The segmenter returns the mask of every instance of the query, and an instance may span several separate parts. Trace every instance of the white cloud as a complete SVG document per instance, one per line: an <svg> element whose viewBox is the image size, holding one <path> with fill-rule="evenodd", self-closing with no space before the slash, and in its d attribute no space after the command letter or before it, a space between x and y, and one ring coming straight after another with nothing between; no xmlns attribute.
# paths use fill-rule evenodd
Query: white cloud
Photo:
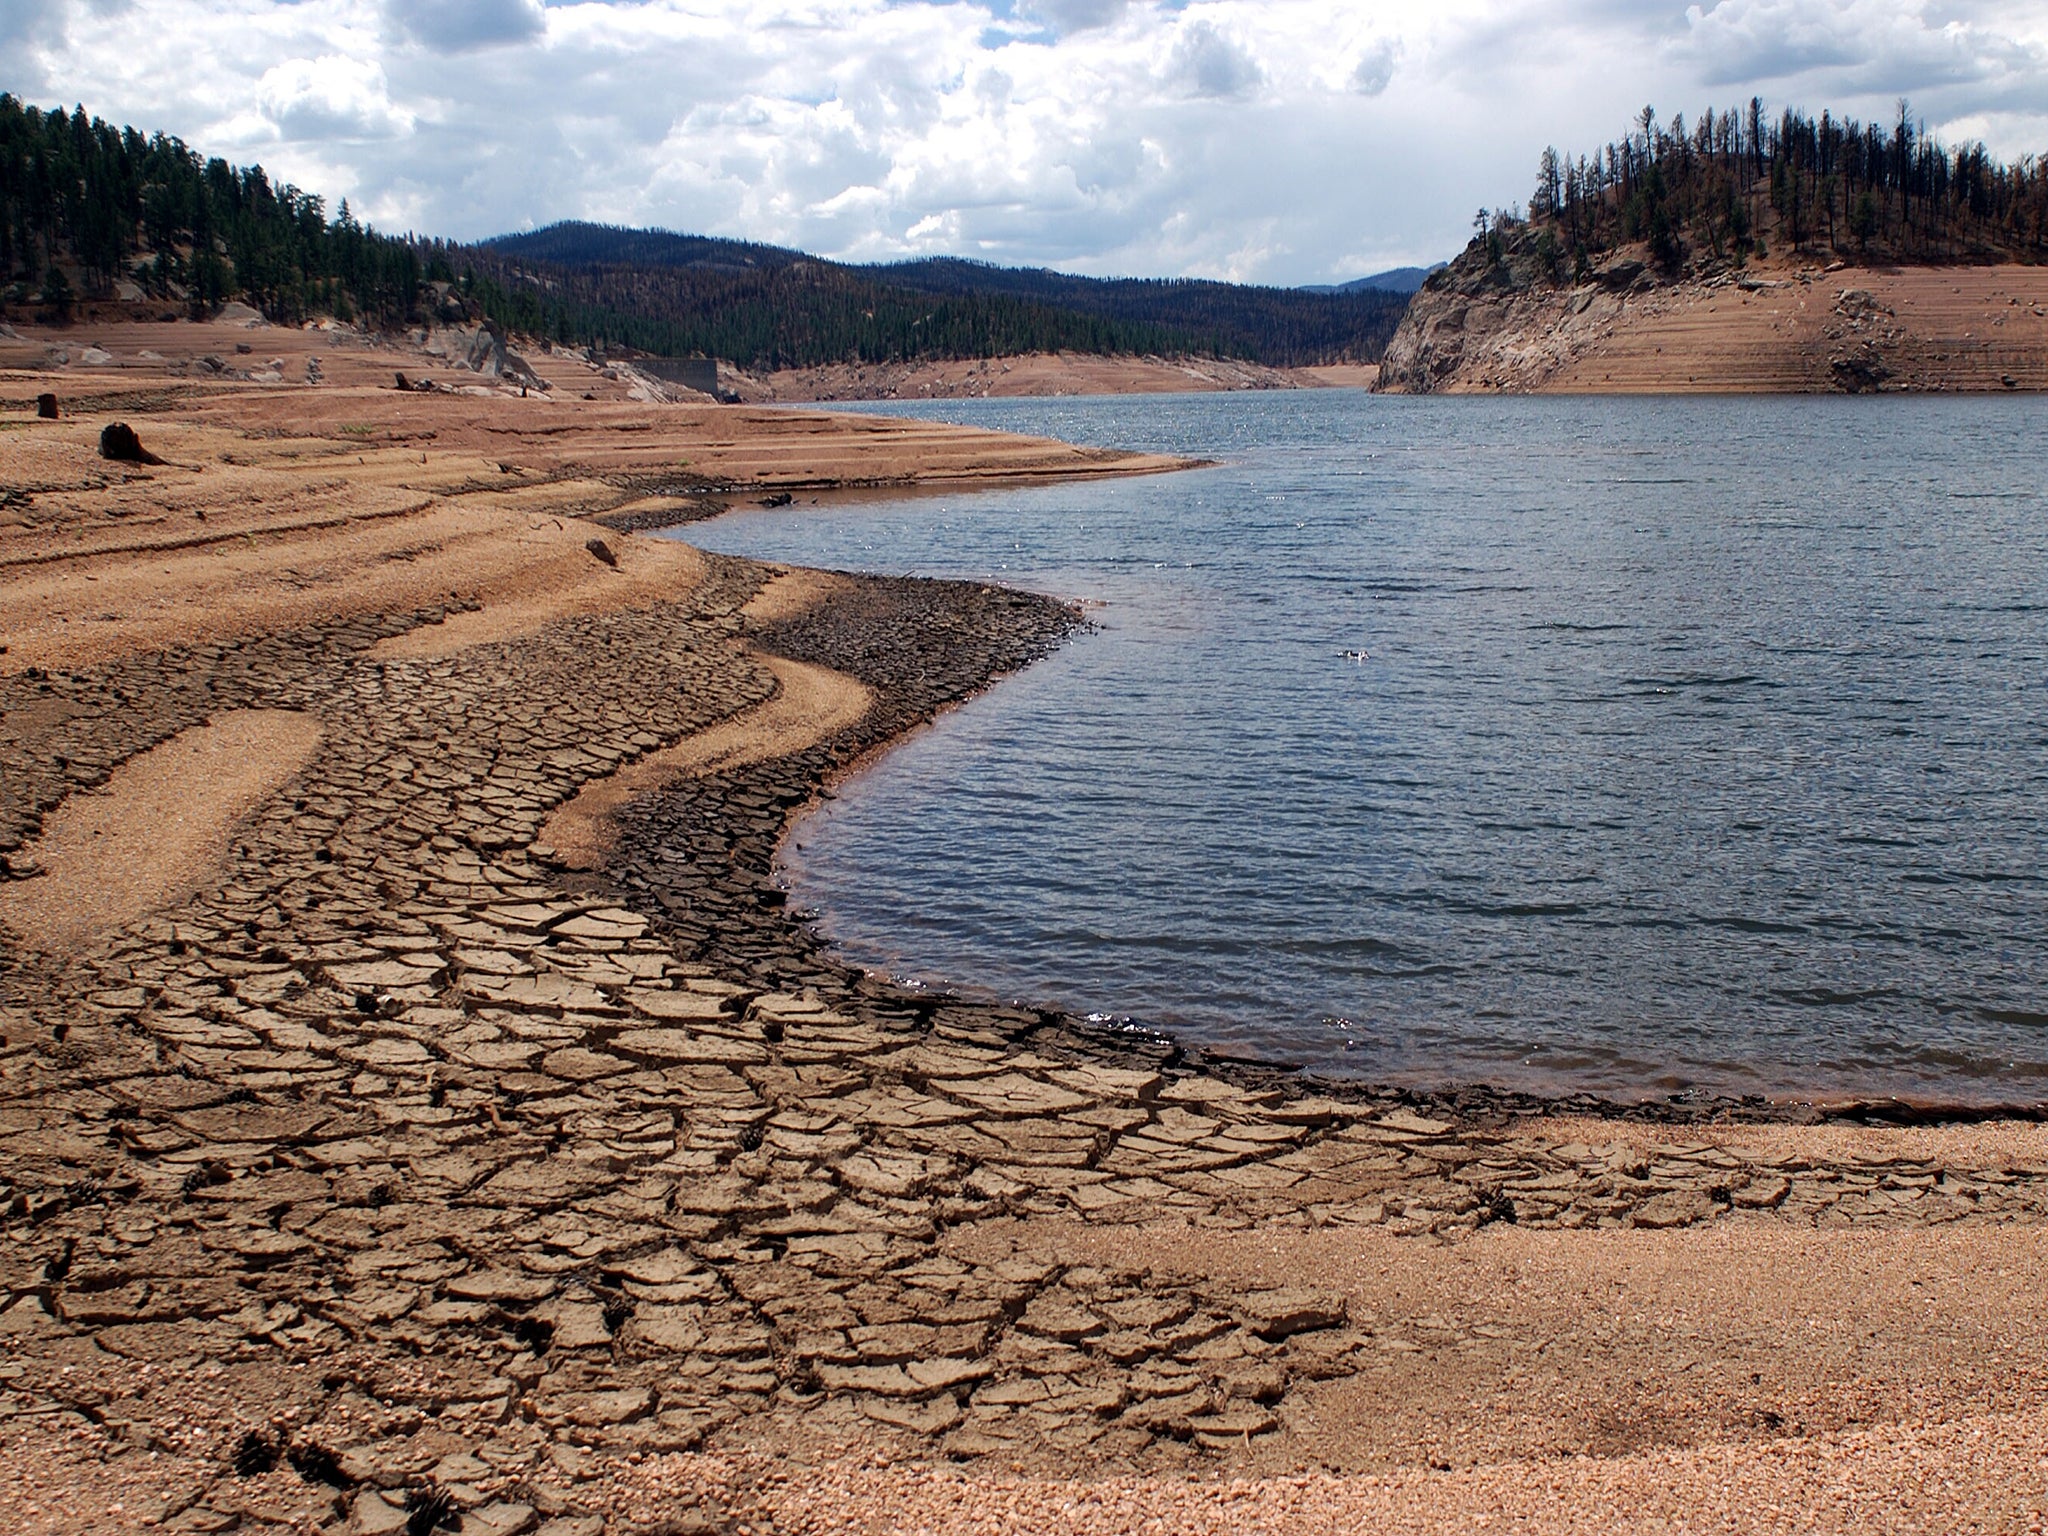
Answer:
<svg viewBox="0 0 2048 1536"><path fill-rule="evenodd" d="M255 96L282 139L376 140L393 138L412 130L414 117L390 102L382 67L373 61L330 54L316 59L293 58L267 70L259 82Z"/></svg>
<svg viewBox="0 0 2048 1536"><path fill-rule="evenodd" d="M546 16L540 0L387 0L386 13L393 31L438 52L460 52L529 40L545 32Z"/></svg>
<svg viewBox="0 0 2048 1536"><path fill-rule="evenodd" d="M1359 56L1348 81L1351 90L1368 97L1377 96L1385 91L1391 80L1399 58L1399 43L1393 39L1379 38L1370 43Z"/></svg>
<svg viewBox="0 0 2048 1536"><path fill-rule="evenodd" d="M1122 19L1128 8L1127 0L1026 0L1017 7L1020 13L1033 19L1041 21L1062 33L1081 31L1110 26Z"/></svg>
<svg viewBox="0 0 2048 1536"><path fill-rule="evenodd" d="M1451 254L1464 242L1473 208L1526 199L1540 147L1586 151L1619 134L1646 101L1668 116L1748 98L1887 117L1898 95L1952 136L1982 136L2001 155L2048 149L2048 0L1636 0L1028 0L419 0L0 0L0 89L182 136L203 152L251 161L382 224L471 238L576 215L767 240L860 259L943 251L1103 273L1222 274L1279 282L1323 281Z"/></svg>
<svg viewBox="0 0 2048 1536"><path fill-rule="evenodd" d="M1813 76L1859 93L1911 92L1997 80L2016 69L2039 79L2042 54L2011 32L2012 12L1988 11L1989 23L1968 16L1968 6L1900 3L1895 0L1720 0L1709 6L1691 5L1686 12L1687 36L1681 52L1693 58L1708 84L1763 87L1788 77Z"/></svg>
<svg viewBox="0 0 2048 1536"><path fill-rule="evenodd" d="M1249 96L1264 80L1263 71L1247 49L1204 20L1191 23L1175 43L1167 75L1191 95L1225 100Z"/></svg>
<svg viewBox="0 0 2048 1536"><path fill-rule="evenodd" d="M0 89L18 92L47 90L51 76L44 61L53 53L61 53L65 45L66 5L59 0L0 0Z"/></svg>

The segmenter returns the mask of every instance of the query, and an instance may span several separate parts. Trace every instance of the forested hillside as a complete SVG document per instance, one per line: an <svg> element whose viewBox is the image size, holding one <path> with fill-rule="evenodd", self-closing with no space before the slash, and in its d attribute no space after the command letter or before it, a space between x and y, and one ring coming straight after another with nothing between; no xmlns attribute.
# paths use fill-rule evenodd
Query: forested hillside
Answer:
<svg viewBox="0 0 2048 1536"><path fill-rule="evenodd" d="M630 347L659 355L712 355L752 368L985 357L1061 349L1096 354L1206 354L1280 365L1377 358L1398 321L1402 301L1385 295L1317 295L1205 282L1103 281L945 260L874 268L839 265L773 246L571 223L474 247L379 233L360 224L344 202L330 216L323 198L271 180L262 169L203 158L176 138L112 126L81 111L43 111L0 94L0 303L25 318L63 321L80 302L144 301L201 314L238 297L287 324L317 312L385 327L421 322L436 304L461 304L505 327L562 342Z"/></svg>
<svg viewBox="0 0 2048 1536"><path fill-rule="evenodd" d="M1646 108L1627 137L1576 160L1545 150L1528 215L1481 211L1476 239L1417 293L1382 359L1376 387L1389 391L2015 390L2041 388L2048 355L2034 333L2047 254L2048 167L2033 157L2002 163L1976 143L1948 149L1918 126L1903 102L1891 127L1788 110L1772 118L1755 99L1745 109L1662 123Z"/></svg>
<svg viewBox="0 0 2048 1536"><path fill-rule="evenodd" d="M579 223L567 223L487 242L482 248L490 276L512 296L529 294L534 314L602 307L653 336L673 327L673 341L774 366L1047 350L1203 353L1281 366L1377 358L1399 321L1406 298L1382 292L1320 293L1192 280L1099 279L947 258L878 265L840 265L773 247ZM716 325L720 346L696 339Z"/></svg>
<svg viewBox="0 0 2048 1536"><path fill-rule="evenodd" d="M1326 293L1195 280L1093 279L1039 269L1006 268L952 258L934 258L862 269L881 281L939 294L1008 294L1111 318L1168 325L1207 339L1204 350L1281 366L1340 360L1377 358L1405 308L1405 297L1374 291Z"/></svg>
<svg viewBox="0 0 2048 1536"><path fill-rule="evenodd" d="M813 259L794 249L714 237L682 234L664 230L631 228L580 221L562 221L528 232L481 241L482 247L523 260L561 267L584 266L707 269L738 271L778 268Z"/></svg>
<svg viewBox="0 0 2048 1536"><path fill-rule="evenodd" d="M1582 275L1601 253L1638 241L1666 272L1787 251L1853 263L2037 262L2048 256L2048 165L2035 156L2003 164L1978 143L1947 149L1915 123L1905 102L1890 128L1824 112L1817 119L1790 109L1771 119L1757 98L1743 110L1708 111L1690 126L1681 114L1664 124L1646 107L1631 134L1588 157L1543 152L1526 223L1517 214L1480 214L1476 252L1497 260L1510 241L1535 254L1539 270L1561 281Z"/></svg>
<svg viewBox="0 0 2048 1536"><path fill-rule="evenodd" d="M469 276L465 286L494 317L515 328L562 340L599 341L665 355L706 354L762 370L833 363L989 356L1062 349L1094 353L1194 352L1206 350L1201 338L1166 326L1113 320L1001 296L935 296L875 283L852 269L805 258L758 266L604 263L564 265L521 258L497 244L450 252Z"/></svg>
<svg viewBox="0 0 2048 1536"><path fill-rule="evenodd" d="M313 311L401 324L417 306L422 276L421 253L408 242L376 234L354 220L345 201L330 221L321 198L269 180L260 167L234 167L220 159L204 160L176 138L111 125L60 109L45 113L0 93L0 296L62 318L81 297L112 298L119 284L131 282L147 296L206 309L238 296L287 322Z"/></svg>

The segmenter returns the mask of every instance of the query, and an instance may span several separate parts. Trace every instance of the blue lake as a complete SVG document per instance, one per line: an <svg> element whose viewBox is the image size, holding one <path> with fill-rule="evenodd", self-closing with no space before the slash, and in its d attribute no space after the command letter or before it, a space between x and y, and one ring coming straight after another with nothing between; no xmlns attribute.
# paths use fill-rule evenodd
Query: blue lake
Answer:
<svg viewBox="0 0 2048 1536"><path fill-rule="evenodd" d="M1223 461L1188 474L825 508L738 512L680 533L707 548L823 567L996 579L1087 603L1093 630L898 748L800 826L785 856L795 894L849 959L928 985L1128 1018L1217 1047L1390 1081L1613 1092L1892 1093L1978 1101L2048 1099L2048 546L2041 444L2048 404L2029 399L1388 399L1331 391L1249 395L931 403L874 409Z"/></svg>

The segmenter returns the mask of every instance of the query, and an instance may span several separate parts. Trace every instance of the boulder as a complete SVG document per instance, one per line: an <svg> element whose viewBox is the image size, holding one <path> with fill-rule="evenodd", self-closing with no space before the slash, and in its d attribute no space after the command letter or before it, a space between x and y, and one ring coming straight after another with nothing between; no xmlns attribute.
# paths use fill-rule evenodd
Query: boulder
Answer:
<svg viewBox="0 0 2048 1536"><path fill-rule="evenodd" d="M112 461L154 465L164 464L164 460L143 447L137 435L128 424L116 422L103 429L100 440L101 457Z"/></svg>
<svg viewBox="0 0 2048 1536"><path fill-rule="evenodd" d="M1632 287L1647 273L1647 266L1643 261L1631 258L1622 258L1611 262L1594 274L1595 281L1603 287L1614 290L1624 290Z"/></svg>

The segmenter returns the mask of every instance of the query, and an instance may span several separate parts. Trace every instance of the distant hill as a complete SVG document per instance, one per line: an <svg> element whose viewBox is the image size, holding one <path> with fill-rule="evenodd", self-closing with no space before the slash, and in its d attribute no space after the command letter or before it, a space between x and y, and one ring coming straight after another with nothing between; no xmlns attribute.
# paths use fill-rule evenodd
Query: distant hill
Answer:
<svg viewBox="0 0 2048 1536"><path fill-rule="evenodd" d="M805 258L737 261L708 246L691 258L682 245L664 246L662 262L544 261L524 254L525 236L445 253L462 277L462 291L512 328L561 340L593 341L665 356L705 355L764 370L842 363L985 357L1060 350L1107 354L1204 351L1204 338L1153 323L1112 320L998 295L937 296L878 283L854 269Z"/></svg>
<svg viewBox="0 0 2048 1536"><path fill-rule="evenodd" d="M203 158L180 141L60 110L45 112L0 93L0 314L61 321L82 305L129 304L207 314L238 298L285 324L323 313L381 328L486 317L504 327L563 343L623 347L663 356L710 355L753 369L984 358L1057 350L1099 355L1208 356L1276 366L1377 360L1397 326L1407 298L1378 291L1326 295L1192 280L1096 279L945 258L868 267L830 262L778 246L572 222L472 245L378 233L316 195L270 179L261 168Z"/></svg>
<svg viewBox="0 0 2048 1536"><path fill-rule="evenodd" d="M565 220L531 231L498 236L480 242L481 249L563 267L616 266L739 272L778 269L814 259L792 249L721 238Z"/></svg>
<svg viewBox="0 0 2048 1536"><path fill-rule="evenodd" d="M1412 295L1420 289L1430 276L1447 265L1440 262L1428 267L1400 267L1334 285L1306 285L1299 290L1303 292L1340 294L1373 291L1402 295Z"/></svg>
<svg viewBox="0 0 2048 1536"><path fill-rule="evenodd" d="M775 367L1067 349L1091 352L1175 352L1236 358L1276 366L1378 359L1398 324L1407 296L1379 290L1321 293L1185 279L1100 279L951 258L868 265L839 264L775 247L664 232L570 222L484 241L476 250L509 298L528 293L538 307L605 308L632 320L633 344L652 350L701 350L751 365Z"/></svg>

